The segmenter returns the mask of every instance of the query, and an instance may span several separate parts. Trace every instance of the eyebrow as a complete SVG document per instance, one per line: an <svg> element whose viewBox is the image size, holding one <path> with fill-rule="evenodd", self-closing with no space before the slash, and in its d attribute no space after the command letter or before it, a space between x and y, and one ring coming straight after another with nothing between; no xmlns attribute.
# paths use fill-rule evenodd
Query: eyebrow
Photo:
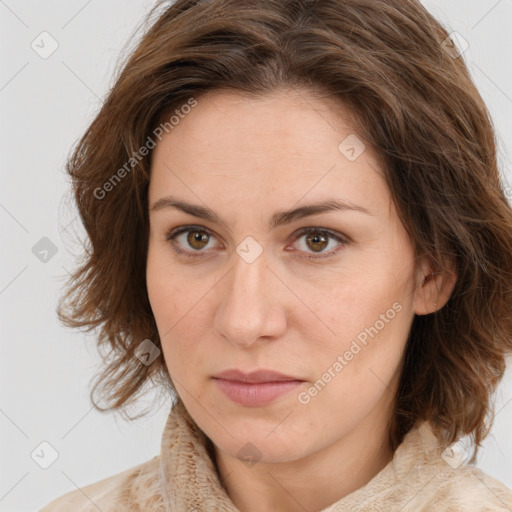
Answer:
<svg viewBox="0 0 512 512"><path fill-rule="evenodd" d="M366 208L346 200L334 199L327 199L325 201L309 204L293 209L276 211L269 222L269 227L274 228L310 216L326 212L335 211L357 211L372 216L374 215ZM169 196L158 199L149 209L153 212L169 208L174 208L196 217L204 219L223 226L231 230L226 221L219 216L216 212L206 206L196 205Z"/></svg>

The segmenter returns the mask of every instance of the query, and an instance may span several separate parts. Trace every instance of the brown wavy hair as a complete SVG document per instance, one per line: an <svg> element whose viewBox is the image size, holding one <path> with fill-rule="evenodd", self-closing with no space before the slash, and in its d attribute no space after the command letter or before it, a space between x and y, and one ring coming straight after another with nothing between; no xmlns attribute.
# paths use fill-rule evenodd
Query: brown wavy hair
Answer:
<svg viewBox="0 0 512 512"><path fill-rule="evenodd" d="M492 395L505 370L505 356L512 350L512 211L505 197L496 155L497 143L491 117L470 76L462 56L455 54L447 31L417 0L178 0L172 4L156 3L139 26L147 29L115 74L115 81L95 119L78 142L66 164L79 214L88 236L82 262L70 278L58 306L59 319L67 326L97 331L97 341L104 363L90 394L96 410L122 412L142 394L146 383L156 384L157 389L173 389L162 354L150 365L141 364L134 351L145 338L161 347L146 288L145 273L148 237L148 187L152 152L141 149L152 144L160 124L211 90L233 90L256 96L281 88L305 89L322 97L334 98L350 110L359 137L379 154L387 182L401 219L412 240L418 258L426 255L440 272L448 271L447 258L455 265L457 282L448 302L437 313L414 317L404 357L404 364L390 428L390 442L395 449L418 419L430 420L436 434L446 445L469 433L478 447L490 430L494 416ZM100 390L105 406L93 397Z"/></svg>

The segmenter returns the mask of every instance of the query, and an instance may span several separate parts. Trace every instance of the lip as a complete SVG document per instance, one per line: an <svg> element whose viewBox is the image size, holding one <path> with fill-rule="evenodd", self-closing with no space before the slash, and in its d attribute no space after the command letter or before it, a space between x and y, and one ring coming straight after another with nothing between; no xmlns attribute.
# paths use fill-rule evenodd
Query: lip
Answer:
<svg viewBox="0 0 512 512"><path fill-rule="evenodd" d="M303 383L303 381L293 380L272 382L250 383L224 379L214 378L215 383L218 387L229 399L238 404L250 407L256 407L265 405L271 403L279 397L288 393Z"/></svg>
<svg viewBox="0 0 512 512"><path fill-rule="evenodd" d="M267 383L272 382L295 381L303 381L300 378L283 374L272 370L262 369L246 373L237 369L230 369L213 376L213 378L235 381L246 383Z"/></svg>
<svg viewBox="0 0 512 512"><path fill-rule="evenodd" d="M247 373L235 369L227 370L213 377L217 386L229 399L238 404L250 407L256 407L265 405L288 393L304 382L304 380L277 372L270 370L258 370Z"/></svg>

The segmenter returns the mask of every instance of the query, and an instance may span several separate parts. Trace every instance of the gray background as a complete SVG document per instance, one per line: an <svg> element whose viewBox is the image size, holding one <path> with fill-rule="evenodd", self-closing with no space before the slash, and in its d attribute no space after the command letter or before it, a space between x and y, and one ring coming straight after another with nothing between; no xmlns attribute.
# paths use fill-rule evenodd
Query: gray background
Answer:
<svg viewBox="0 0 512 512"><path fill-rule="evenodd" d="M160 436L171 404L165 404L151 416L128 423L114 415L96 413L89 402L89 381L100 363L92 337L63 328L58 322L54 310L66 275L73 267L73 254L80 250L71 237L83 235L74 208L64 199L68 184L62 167L74 143L90 123L112 83L114 65L126 43L133 47L133 31L154 2L150 1L30 1L0 0L1 67L0 72L0 131L2 185L0 195L1 257L0 272L0 511L34 511L58 496L129 468L159 453ZM510 179L510 151L512 144L512 65L509 51L512 47L512 0L439 0L422 2L443 23L463 36L470 46L463 55L494 119L500 145L500 161L504 174ZM512 379L510 367L496 397L497 420L478 458L478 467L512 487ZM42 469L30 456L45 440L57 450L59 456L48 469ZM44 60L30 45L45 30L59 43L56 51ZM46 236L58 251L43 263L32 250ZM51 48L47 38L45 48Z"/></svg>

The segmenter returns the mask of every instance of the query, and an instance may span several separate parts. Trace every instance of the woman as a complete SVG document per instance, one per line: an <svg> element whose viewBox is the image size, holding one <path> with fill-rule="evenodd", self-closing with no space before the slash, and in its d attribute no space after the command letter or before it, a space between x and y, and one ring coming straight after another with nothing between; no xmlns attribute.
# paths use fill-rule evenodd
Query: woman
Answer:
<svg viewBox="0 0 512 512"><path fill-rule="evenodd" d="M99 347L109 346L108 363L95 388L103 391L110 410L123 410L150 380L176 400L162 435L161 454L149 461L56 499L42 510L245 511L407 511L512 510L512 491L474 466L476 454L492 423L492 393L503 375L512 337L512 212L501 187L490 116L448 34L416 0L278 0L179 0L160 13L126 63L104 105L68 162L78 206L92 245L84 265L76 271L60 309L60 318L72 327L100 327ZM465 435L474 441L473 452L460 441Z"/></svg>

